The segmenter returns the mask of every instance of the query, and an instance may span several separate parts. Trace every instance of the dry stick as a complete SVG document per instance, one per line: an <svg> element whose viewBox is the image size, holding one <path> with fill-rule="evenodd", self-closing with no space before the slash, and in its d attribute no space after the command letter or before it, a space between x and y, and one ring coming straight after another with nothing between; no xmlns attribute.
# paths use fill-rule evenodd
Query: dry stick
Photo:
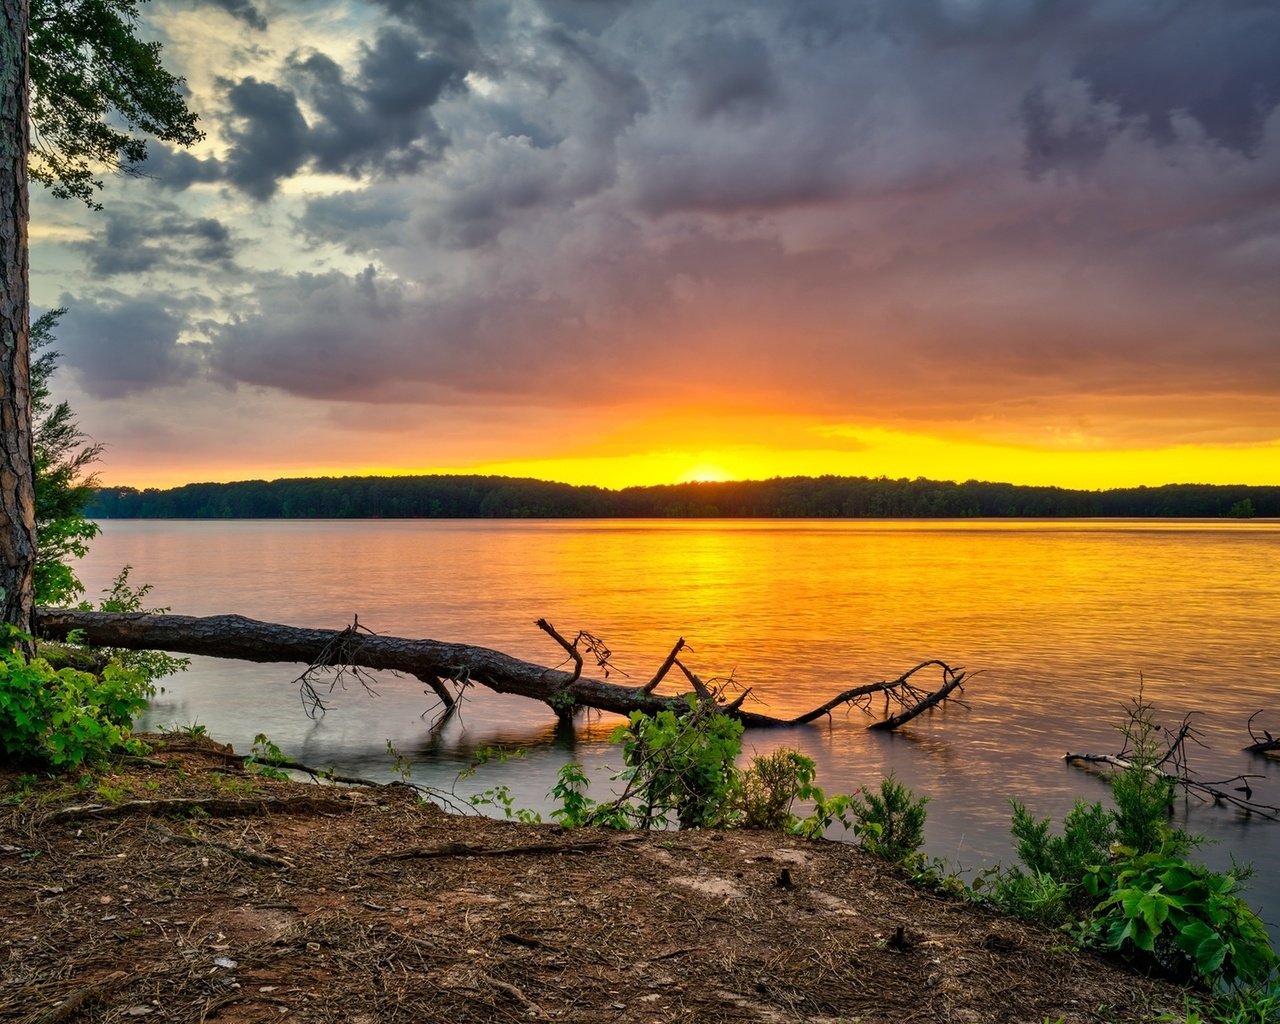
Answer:
<svg viewBox="0 0 1280 1024"><path fill-rule="evenodd" d="M249 863L278 870L289 870L295 866L292 862L272 855L200 837L182 835L153 824L152 831L164 842L172 841L185 845L212 848Z"/></svg>
<svg viewBox="0 0 1280 1024"><path fill-rule="evenodd" d="M918 700L904 711L869 726L870 729L890 731L897 728L945 700L954 691L961 688L966 674L962 671L955 672L943 664L943 677L945 685L922 699Z"/></svg>
<svg viewBox="0 0 1280 1024"><path fill-rule="evenodd" d="M36 1024L55 1024L75 1016L89 1003L103 1000L108 996L111 990L120 986L129 976L125 971L116 971L99 981L77 991L60 1002L46 1013L35 1018Z"/></svg>
<svg viewBox="0 0 1280 1024"><path fill-rule="evenodd" d="M843 705L859 702L860 698L868 697L879 692L885 692L887 701L889 694L908 685L908 680L917 673L930 666L939 666L943 671L945 681L948 677L955 678L958 672L960 678L964 678L964 673L952 670L946 663L938 660L928 660L915 666L894 680L868 684L846 690L809 712L792 720L788 724L800 725L809 723Z"/></svg>
<svg viewBox="0 0 1280 1024"><path fill-rule="evenodd" d="M679 654L686 646L686 640L682 637L677 639L676 643L651 680L640 688L641 692L651 694L661 682L675 663Z"/></svg>
<svg viewBox="0 0 1280 1024"><path fill-rule="evenodd" d="M496 979L485 973L479 973L478 978L496 990L505 994L523 1006L531 1017L545 1018L545 1012L541 1007L526 996L521 989L513 984Z"/></svg>
<svg viewBox="0 0 1280 1024"><path fill-rule="evenodd" d="M445 713L452 711L456 703L456 698L441 679L433 674L426 674L417 678L434 692L445 708Z"/></svg>

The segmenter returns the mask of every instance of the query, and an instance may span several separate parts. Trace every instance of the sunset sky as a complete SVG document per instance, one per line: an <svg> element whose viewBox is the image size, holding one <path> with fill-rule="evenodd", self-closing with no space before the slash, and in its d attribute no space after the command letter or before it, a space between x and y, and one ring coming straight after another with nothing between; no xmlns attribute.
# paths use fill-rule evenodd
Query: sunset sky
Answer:
<svg viewBox="0 0 1280 1024"><path fill-rule="evenodd" d="M153 144L143 177L108 180L99 213L35 190L32 205L32 281L36 311L62 304L58 391L107 450L103 482L158 487L191 481L373 472L492 472L607 485L824 473L990 479L1094 487L1173 482L1280 482L1280 3L1242 0L167 0L146 5L142 35L162 41L167 66L184 76L208 138L188 153Z"/></svg>

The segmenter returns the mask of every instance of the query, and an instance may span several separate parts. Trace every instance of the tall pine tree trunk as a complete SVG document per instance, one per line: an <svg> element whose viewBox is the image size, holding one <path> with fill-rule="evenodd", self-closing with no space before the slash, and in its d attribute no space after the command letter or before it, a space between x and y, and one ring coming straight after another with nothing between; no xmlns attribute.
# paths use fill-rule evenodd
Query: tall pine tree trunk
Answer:
<svg viewBox="0 0 1280 1024"><path fill-rule="evenodd" d="M29 0L0 0L3 21L0 25L0 615L4 621L30 633L33 607L33 573L36 551L32 433L29 382L28 225L27 163L29 147L28 102L29 98L28 55Z"/></svg>

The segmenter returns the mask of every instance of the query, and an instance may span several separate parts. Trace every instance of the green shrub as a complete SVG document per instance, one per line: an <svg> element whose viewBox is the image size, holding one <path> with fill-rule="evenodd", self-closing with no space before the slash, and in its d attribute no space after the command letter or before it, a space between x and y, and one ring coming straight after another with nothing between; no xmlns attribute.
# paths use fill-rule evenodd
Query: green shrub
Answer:
<svg viewBox="0 0 1280 1024"><path fill-rule="evenodd" d="M783 748L769 754L756 756L747 770L739 775L735 803L741 827L788 831L795 829L798 820L792 809L796 799L807 800L812 798L816 767L813 760L792 749Z"/></svg>
<svg viewBox="0 0 1280 1024"><path fill-rule="evenodd" d="M627 783L623 798L616 803L620 809L630 809L641 828L670 824L672 814L681 828L721 826L731 821L737 769L735 765L743 729L741 722L722 713L714 703L689 696L681 715L668 709L651 716L634 711L626 725L617 728L611 738L622 745L625 768L618 777ZM629 803L633 796L639 803Z"/></svg>
<svg viewBox="0 0 1280 1024"><path fill-rule="evenodd" d="M597 819L598 804L584 793L590 783L581 764L570 762L561 767L557 776L557 782L550 794L560 805L551 812L551 817L564 826L570 828L593 824L607 824Z"/></svg>
<svg viewBox="0 0 1280 1024"><path fill-rule="evenodd" d="M986 888L988 896L1005 909L1022 917L1052 925L1061 924L1088 911L1096 901L1086 890L1084 882L1093 867L1109 859L1116 834L1116 815L1098 803L1088 804L1078 800L1064 820L1062 836L1051 834L1051 819L1037 819L1020 802L1013 800L1012 831L1019 860L1025 868L993 869L975 883L977 889Z"/></svg>
<svg viewBox="0 0 1280 1024"><path fill-rule="evenodd" d="M55 671L43 658L28 659L13 641L13 632L0 648L0 752L8 762L66 769L97 761L130 747L129 732L133 717L144 708L153 689L144 675L113 662L106 665L99 676L67 667Z"/></svg>
<svg viewBox="0 0 1280 1024"><path fill-rule="evenodd" d="M1176 781L1163 773L1161 769L1168 752L1153 719L1154 707L1146 701L1140 688L1138 694L1125 710L1126 720L1119 728L1125 737L1125 758L1130 766L1112 776L1112 791L1116 806L1116 838L1119 843L1139 854L1161 851L1167 854L1190 852L1199 841L1184 831L1171 829L1168 823L1177 787Z"/></svg>
<svg viewBox="0 0 1280 1024"><path fill-rule="evenodd" d="M1088 936L1100 945L1178 979L1210 985L1220 982L1254 984L1266 981L1274 972L1277 962L1264 925L1240 896L1240 881L1235 872L1219 873L1176 856L1149 852L1097 867L1091 874L1088 888L1101 899L1088 926Z"/></svg>
<svg viewBox="0 0 1280 1024"><path fill-rule="evenodd" d="M893 861L903 861L918 851L923 844L927 797L916 798L912 791L901 784L891 774L882 780L878 793L868 791L862 799L854 798L849 806L855 819L854 831L867 851Z"/></svg>
<svg viewBox="0 0 1280 1024"><path fill-rule="evenodd" d="M1012 833L1017 842L1017 855L1024 865L1034 873L1049 876L1070 885L1081 884L1089 867L1107 859L1116 835L1115 816L1098 802L1089 805L1078 800L1064 820L1062 836L1050 835L1050 819L1037 820L1019 801L1013 800Z"/></svg>

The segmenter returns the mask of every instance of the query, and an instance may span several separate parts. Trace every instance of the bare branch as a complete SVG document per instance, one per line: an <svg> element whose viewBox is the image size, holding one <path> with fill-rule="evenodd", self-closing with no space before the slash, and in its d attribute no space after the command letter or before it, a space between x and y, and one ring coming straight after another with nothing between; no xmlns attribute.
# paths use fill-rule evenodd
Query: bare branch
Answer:
<svg viewBox="0 0 1280 1024"><path fill-rule="evenodd" d="M535 624L555 640L568 654L575 664L575 668L571 678L561 689L575 682L580 678L583 668L583 659L576 645L576 641L572 644L562 635L545 618L539 618ZM579 639L583 634L579 632Z"/></svg>
<svg viewBox="0 0 1280 1024"><path fill-rule="evenodd" d="M679 654L687 645L682 636L676 642L668 655L650 681L640 688L643 693L652 693L662 681L676 661Z"/></svg>

